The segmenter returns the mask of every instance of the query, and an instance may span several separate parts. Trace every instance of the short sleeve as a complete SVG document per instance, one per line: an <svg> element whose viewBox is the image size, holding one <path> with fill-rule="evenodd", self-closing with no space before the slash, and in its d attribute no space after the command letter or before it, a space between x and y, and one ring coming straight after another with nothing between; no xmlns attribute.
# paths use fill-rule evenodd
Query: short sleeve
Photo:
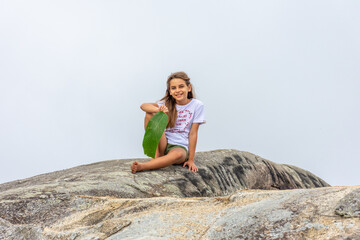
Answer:
<svg viewBox="0 0 360 240"><path fill-rule="evenodd" d="M158 101L156 102L159 107L166 104L165 103L164 101L163 101Z"/></svg>
<svg viewBox="0 0 360 240"><path fill-rule="evenodd" d="M194 113L194 118L193 123L198 123L202 124L206 123L205 116L204 106L203 104L199 104L199 105L196 109Z"/></svg>

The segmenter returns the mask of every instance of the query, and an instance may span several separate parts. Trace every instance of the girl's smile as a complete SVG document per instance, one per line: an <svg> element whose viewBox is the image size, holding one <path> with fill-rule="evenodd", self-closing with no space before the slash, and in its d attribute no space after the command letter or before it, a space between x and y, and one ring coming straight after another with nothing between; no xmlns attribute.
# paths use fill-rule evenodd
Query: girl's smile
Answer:
<svg viewBox="0 0 360 240"><path fill-rule="evenodd" d="M171 96L175 99L177 104L182 105L184 105L191 101L188 98L188 93L191 92L191 85L190 83L188 87L183 79L177 78L175 78L170 81L170 87L169 91Z"/></svg>

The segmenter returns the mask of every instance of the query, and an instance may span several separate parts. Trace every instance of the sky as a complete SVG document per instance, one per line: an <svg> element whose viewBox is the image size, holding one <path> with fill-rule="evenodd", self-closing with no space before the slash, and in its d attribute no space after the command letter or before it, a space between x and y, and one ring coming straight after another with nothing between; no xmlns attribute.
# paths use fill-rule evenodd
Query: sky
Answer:
<svg viewBox="0 0 360 240"><path fill-rule="evenodd" d="M360 185L360 25L360 1L340 0L287 1L277 0L251 1L229 0L222 1L206 0L191 1L147 0L93 1L86 0L39 1L0 0L0 183L26 178L36 175L100 161L116 159L145 158L142 147L144 112L139 108L142 103L155 102L165 95L167 77L173 72L184 71L188 74L195 89L196 97L204 103L207 123L199 128L197 151L209 151L219 149L234 149L251 152L273 162L293 165L308 170L334 186Z"/></svg>

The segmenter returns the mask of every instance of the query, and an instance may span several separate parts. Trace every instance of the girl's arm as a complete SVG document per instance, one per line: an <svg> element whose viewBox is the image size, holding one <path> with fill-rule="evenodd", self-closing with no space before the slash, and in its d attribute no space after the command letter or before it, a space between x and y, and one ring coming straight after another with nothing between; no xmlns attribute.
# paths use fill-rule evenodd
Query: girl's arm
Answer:
<svg viewBox="0 0 360 240"><path fill-rule="evenodd" d="M159 106L155 103L143 103L140 107L144 112L151 113L155 113L159 111Z"/></svg>
<svg viewBox="0 0 360 240"><path fill-rule="evenodd" d="M140 106L140 107L144 112L149 113L156 113L160 111L163 111L164 113L168 113L168 110L166 106L162 105L159 108L158 104L154 103L145 103Z"/></svg>
<svg viewBox="0 0 360 240"><path fill-rule="evenodd" d="M200 125L200 123L193 123L190 130L189 137L189 157L188 161L184 163L183 167L185 167L187 165L189 166L189 170L194 172L198 172L198 168L196 166L194 162L195 153L197 141L198 129Z"/></svg>

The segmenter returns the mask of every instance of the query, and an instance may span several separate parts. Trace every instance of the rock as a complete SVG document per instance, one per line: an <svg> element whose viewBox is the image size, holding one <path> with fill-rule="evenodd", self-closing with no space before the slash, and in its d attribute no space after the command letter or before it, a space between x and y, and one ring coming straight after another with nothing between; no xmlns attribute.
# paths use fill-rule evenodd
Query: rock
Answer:
<svg viewBox="0 0 360 240"><path fill-rule="evenodd" d="M76 167L60 171L39 175L31 178L0 184L1 198L10 199L19 195L23 198L35 197L44 201L56 201L67 198L72 194L80 194L92 196L108 196L132 198L164 196L192 197L197 196L221 196L229 194L239 189L289 189L322 187L329 186L326 182L309 172L294 166L277 164L250 153L233 150L215 150L217 151L201 152L196 154L196 163L199 169L199 173L193 173L179 165L153 171L141 172L133 175L130 171L130 165L135 160L144 162L148 159L130 159L106 161ZM16 193L12 194L16 188Z"/></svg>
<svg viewBox="0 0 360 240"><path fill-rule="evenodd" d="M339 215L347 218L356 217L360 218L360 189L358 189L348 194L339 202L335 213Z"/></svg>
<svg viewBox="0 0 360 240"><path fill-rule="evenodd" d="M0 232L0 239L53 239L57 240L74 239L78 240L93 239L106 239L110 240L127 239L360 239L360 217L345 218L335 214L338 203L349 194L354 194L359 199L360 186L353 187L332 187L309 189L281 190L240 190L228 196L220 197L183 198L165 197L143 198L124 198L85 196L74 196L71 200L68 215L59 217L57 221L45 226L41 224L31 225L5 223L0 222L0 226L5 224L8 229L6 233Z"/></svg>
<svg viewBox="0 0 360 240"><path fill-rule="evenodd" d="M268 206L269 210L274 208L271 219L260 219L273 224L283 218L288 219L294 215L294 211L288 209L296 198L301 198L301 193L309 193L308 202L315 190L290 191L242 191L232 194L242 189L256 189L271 190L328 187L327 183L309 172L293 166L277 164L250 153L233 150L218 150L214 151L197 153L195 159L200 173L193 173L178 165L162 169L134 174L130 173L130 166L133 161L144 161L148 159L132 159L105 161L41 175L0 185L0 239L96 239L132 237L130 232L146 230L147 236L161 236L164 231L164 240L176 236L203 236L209 238L221 236L222 229L235 224L222 218L230 211L239 211L249 216L248 220L238 219L242 226L246 226L246 222L256 218L254 211L263 216L267 208L256 205L259 209L246 209L249 203L262 202L261 198L268 199L268 204L275 203L274 197L283 205L282 199L286 199L288 205ZM347 207L353 202L344 200L337 207L339 215L341 209L356 215L358 210ZM185 220L184 224L176 220L176 214ZM342 221L356 221L352 218L346 219L337 215ZM153 226L158 222L164 225L163 229ZM295 202L299 209L306 209L302 204ZM167 219L172 219L172 225L166 225ZM351 194L350 190L345 189L340 192ZM221 224L214 227L214 219ZM182 229L191 229L194 224L194 230L185 231ZM234 215L230 215L225 219L232 219ZM345 199L345 195L335 193ZM262 232L259 224L257 232ZM356 192L353 198L349 195L351 199L358 196ZM169 229L174 229L170 234ZM186 210L183 215L182 209Z"/></svg>
<svg viewBox="0 0 360 240"><path fill-rule="evenodd" d="M274 191L264 190L241 190L227 197L175 199L167 198L145 199L132 203L131 209L142 209L138 211L128 213L122 209L113 213L132 222L128 227L108 238L109 240L122 239L137 239L141 237L145 239L276 239L360 239L360 218L342 218L334 214L337 202L345 195L360 189L359 187L331 187L329 188ZM148 205L146 209L141 208Z"/></svg>

